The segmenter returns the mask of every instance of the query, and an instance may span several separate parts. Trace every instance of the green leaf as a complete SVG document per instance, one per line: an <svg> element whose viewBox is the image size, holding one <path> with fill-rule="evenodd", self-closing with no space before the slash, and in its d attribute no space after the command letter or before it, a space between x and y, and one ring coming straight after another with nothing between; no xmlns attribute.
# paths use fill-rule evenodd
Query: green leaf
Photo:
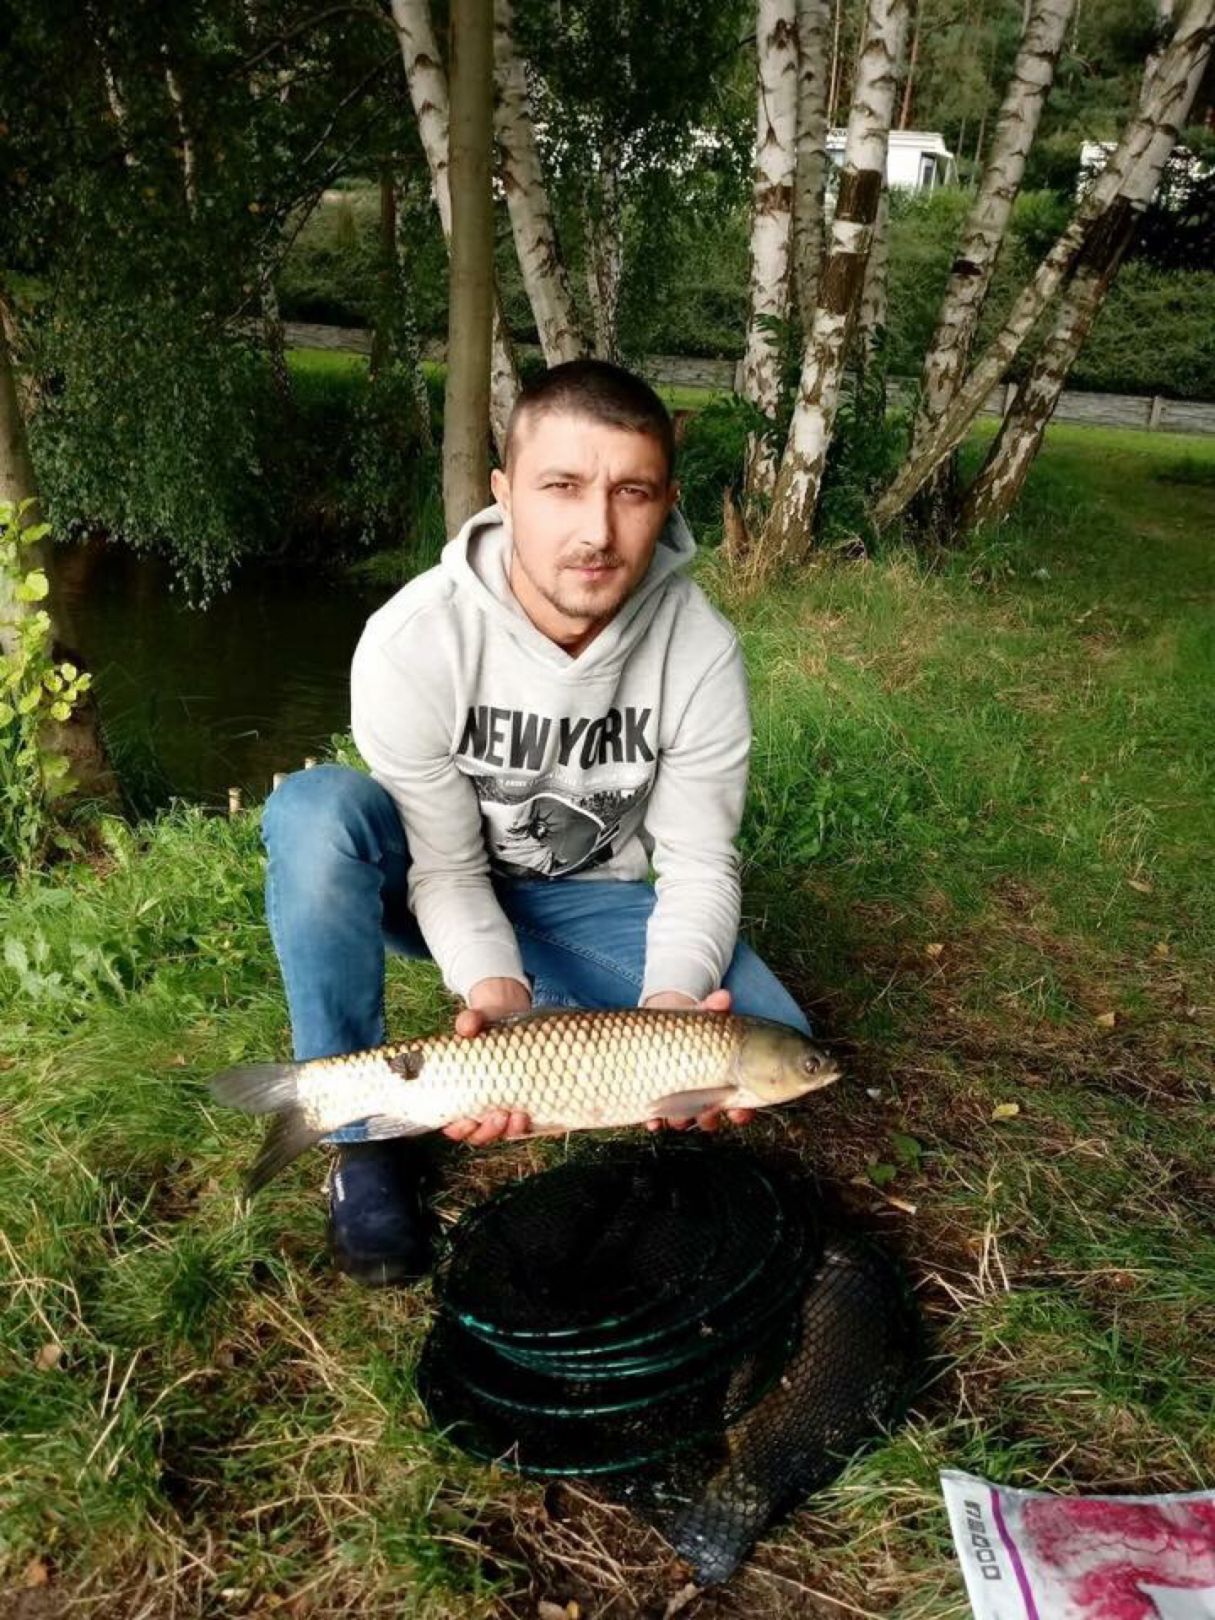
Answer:
<svg viewBox="0 0 1215 1620"><path fill-rule="evenodd" d="M17 704L18 712L23 715L29 715L39 706L42 696L41 689L36 687L22 694Z"/></svg>
<svg viewBox="0 0 1215 1620"><path fill-rule="evenodd" d="M888 1163L875 1163L868 1164L866 1171L869 1179L875 1186L882 1187L887 1185L894 1180L898 1173L896 1166Z"/></svg>
<svg viewBox="0 0 1215 1620"><path fill-rule="evenodd" d="M49 585L46 574L40 570L31 570L17 587L15 593L18 600L25 602L32 602L44 600L49 592Z"/></svg>
<svg viewBox="0 0 1215 1620"><path fill-rule="evenodd" d="M16 716L16 711L12 705L0 699L0 727L9 724Z"/></svg>
<svg viewBox="0 0 1215 1620"><path fill-rule="evenodd" d="M902 1164L918 1169L922 1158L923 1149L918 1140L909 1135L896 1132L892 1134L891 1141L896 1159Z"/></svg>
<svg viewBox="0 0 1215 1620"><path fill-rule="evenodd" d="M68 720L72 712L71 704L61 699L53 703L50 708L50 713L53 719L60 722Z"/></svg>
<svg viewBox="0 0 1215 1620"><path fill-rule="evenodd" d="M4 960L8 967L19 974L25 975L29 970L29 958L24 942L16 937L10 936L4 942Z"/></svg>
<svg viewBox="0 0 1215 1620"><path fill-rule="evenodd" d="M28 545L35 544L51 533L51 526L47 523L42 523L29 527L21 532L21 543Z"/></svg>

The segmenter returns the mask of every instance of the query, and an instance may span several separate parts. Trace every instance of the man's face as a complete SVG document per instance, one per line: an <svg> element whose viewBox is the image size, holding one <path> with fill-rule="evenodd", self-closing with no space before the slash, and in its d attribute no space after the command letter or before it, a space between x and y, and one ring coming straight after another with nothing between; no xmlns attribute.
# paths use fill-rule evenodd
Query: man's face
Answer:
<svg viewBox="0 0 1215 1620"><path fill-rule="evenodd" d="M648 434L610 426L574 413L537 413L518 424L509 474L495 469L491 478L494 497L510 517L513 534L512 590L537 627L563 645L577 648L586 643L615 613L645 574L666 519L678 496L678 486L669 482L662 445Z"/></svg>

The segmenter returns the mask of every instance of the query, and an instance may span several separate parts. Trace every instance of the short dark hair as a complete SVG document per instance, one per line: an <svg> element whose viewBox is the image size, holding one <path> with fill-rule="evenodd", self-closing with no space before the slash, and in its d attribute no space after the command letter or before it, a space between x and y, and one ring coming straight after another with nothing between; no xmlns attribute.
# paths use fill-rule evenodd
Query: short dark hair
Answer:
<svg viewBox="0 0 1215 1620"><path fill-rule="evenodd" d="M624 368L603 360L586 358L565 362L541 372L523 385L512 410L508 424L503 460L509 470L519 425L523 418L562 412L582 415L607 425L647 434L660 442L666 460L668 481L674 477L675 437L672 418L658 395L644 380Z"/></svg>

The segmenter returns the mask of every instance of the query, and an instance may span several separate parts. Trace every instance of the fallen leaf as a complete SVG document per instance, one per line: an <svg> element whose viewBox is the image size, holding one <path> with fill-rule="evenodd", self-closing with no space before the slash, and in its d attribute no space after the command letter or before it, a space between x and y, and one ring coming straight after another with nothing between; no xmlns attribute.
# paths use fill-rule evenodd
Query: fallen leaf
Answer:
<svg viewBox="0 0 1215 1620"><path fill-rule="evenodd" d="M944 946L941 942L932 942L925 945L925 954L932 959L937 959L943 954Z"/></svg>
<svg viewBox="0 0 1215 1620"><path fill-rule="evenodd" d="M1170 945L1166 942L1158 942L1153 949L1153 953L1157 958L1166 959L1170 956Z"/></svg>
<svg viewBox="0 0 1215 1620"><path fill-rule="evenodd" d="M62 1344L53 1341L43 1344L36 1354L34 1360L35 1368L40 1371L50 1370L57 1366L62 1358L64 1352Z"/></svg>
<svg viewBox="0 0 1215 1620"><path fill-rule="evenodd" d="M1004 1102L996 1105L992 1111L991 1118L996 1121L1018 1117L1021 1111L1021 1105L1016 1102Z"/></svg>
<svg viewBox="0 0 1215 1620"><path fill-rule="evenodd" d="M185 1055L181 1053L177 1053L169 1060L172 1066L184 1067L187 1066L187 1059Z"/></svg>
<svg viewBox="0 0 1215 1620"><path fill-rule="evenodd" d="M1151 894L1153 891L1153 885L1143 880L1132 878L1127 880L1128 886L1137 892L1143 894Z"/></svg>
<svg viewBox="0 0 1215 1620"><path fill-rule="evenodd" d="M41 1558L35 1557L26 1565L23 1574L23 1583L28 1589L47 1585L50 1578L50 1572L48 1566Z"/></svg>
<svg viewBox="0 0 1215 1620"><path fill-rule="evenodd" d="M538 1620L567 1620L567 1610L566 1605L542 1599L538 1601L537 1610Z"/></svg>
<svg viewBox="0 0 1215 1620"><path fill-rule="evenodd" d="M1117 1020L1117 1015L1115 1011L1111 1010L1100 1013L1096 1016L1095 1021L1097 1025L1103 1028L1111 1028L1115 1027Z"/></svg>

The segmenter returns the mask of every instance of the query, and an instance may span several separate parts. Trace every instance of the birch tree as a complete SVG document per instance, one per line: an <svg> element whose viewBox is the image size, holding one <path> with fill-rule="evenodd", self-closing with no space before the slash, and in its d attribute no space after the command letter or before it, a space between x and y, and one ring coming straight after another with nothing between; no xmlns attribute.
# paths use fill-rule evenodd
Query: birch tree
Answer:
<svg viewBox="0 0 1215 1620"><path fill-rule="evenodd" d="M757 113L751 237L750 312L743 366L741 394L770 419L775 419L780 395L781 347L777 322L784 322L789 310L791 233L795 169L799 74L796 0L758 0L756 43L757 71ZM777 461L770 437L754 433L749 439L744 487L748 508L758 499L770 497L776 483Z"/></svg>
<svg viewBox="0 0 1215 1620"><path fill-rule="evenodd" d="M1075 275L1082 252L1108 235L1117 238L1120 220L1143 211L1139 195L1143 173L1159 175L1192 99L1191 76L1208 59L1215 22L1215 0L1193 0L1146 83L1140 109L1127 126L1113 158L1088 191L1068 225L1015 301L1003 326L961 384L938 422L914 446L893 482L875 507L875 520L882 527L899 515L936 469L959 444L1029 334L1058 293Z"/></svg>
<svg viewBox="0 0 1215 1620"><path fill-rule="evenodd" d="M924 363L919 404L913 431L913 444L922 439L954 397L968 362L973 339L1024 173L1025 165L1053 79L1075 0L1034 0L1028 13L1018 55L997 122L991 152L964 227Z"/></svg>
<svg viewBox="0 0 1215 1620"><path fill-rule="evenodd" d="M1162 140L1126 180L1123 191L1130 207L1109 217L1105 229L1095 230L1078 259L1076 271L1059 305L1026 382L1020 389L977 476L967 491L960 516L963 527L1005 519L1020 493L1071 368L1089 334L1143 214L1152 201L1169 155ZM1213 31L1208 29L1207 51L1194 54L1175 120L1179 128L1184 122L1210 58ZM1150 67L1144 95L1149 95L1158 57Z"/></svg>
<svg viewBox="0 0 1215 1620"><path fill-rule="evenodd" d="M862 368L868 369L878 357L881 338L888 320L889 240L889 191L884 185L879 201L859 308L857 340L858 361Z"/></svg>
<svg viewBox="0 0 1215 1620"><path fill-rule="evenodd" d="M907 21L906 0L869 0L864 41L858 57L838 197L813 322L805 346L798 394L769 515L754 563L757 575L802 559L810 548L813 522L838 408L841 381L850 338L855 324L884 180L887 148Z"/></svg>
<svg viewBox="0 0 1215 1620"><path fill-rule="evenodd" d="M443 448L443 496L448 532L454 532L488 502L489 367L494 299L493 234L491 167L493 78L493 0L451 0L451 96L449 150L452 210L450 294Z"/></svg>
<svg viewBox="0 0 1215 1620"><path fill-rule="evenodd" d="M796 144L793 215L793 255L797 308L802 329L808 330L813 319L824 241L824 198L827 174L827 109L831 71L828 38L830 22L830 0L797 0L796 16L798 58Z"/></svg>
<svg viewBox="0 0 1215 1620"><path fill-rule="evenodd" d="M396 27L406 79L430 173L435 202L445 239L450 247L452 218L449 172L448 136L450 115L447 80L432 27L428 0L392 0L392 15ZM500 455L504 451L507 423L519 390L519 379L499 295L494 293L490 372L490 423Z"/></svg>
<svg viewBox="0 0 1215 1620"><path fill-rule="evenodd" d="M563 262L544 178L529 97L525 64L515 45L512 0L494 0L496 93L495 130L499 156L498 175L505 193L518 260L547 365L551 366L586 355L587 347Z"/></svg>

